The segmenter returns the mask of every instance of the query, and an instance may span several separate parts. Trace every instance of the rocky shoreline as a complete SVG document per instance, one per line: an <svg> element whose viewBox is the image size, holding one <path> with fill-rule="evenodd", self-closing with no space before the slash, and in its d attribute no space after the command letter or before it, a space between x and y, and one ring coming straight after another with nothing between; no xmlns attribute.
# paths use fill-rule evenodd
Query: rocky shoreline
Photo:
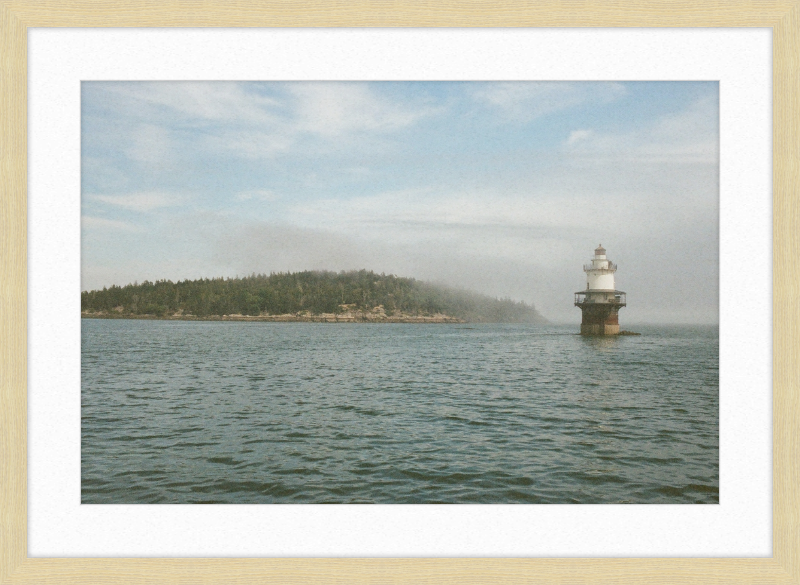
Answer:
<svg viewBox="0 0 800 585"><path fill-rule="evenodd" d="M81 312L81 318L110 319L168 320L191 321L230 321L253 322L303 322L326 323L466 323L464 320L443 314L423 315L398 314L388 315L382 310L377 309L372 311L349 311L341 313L331 313L313 314L306 312L292 314L270 315L264 314L256 316L239 314L198 316L179 312L171 315L138 314L126 313L116 310L109 312L105 311L93 312L85 311Z"/></svg>

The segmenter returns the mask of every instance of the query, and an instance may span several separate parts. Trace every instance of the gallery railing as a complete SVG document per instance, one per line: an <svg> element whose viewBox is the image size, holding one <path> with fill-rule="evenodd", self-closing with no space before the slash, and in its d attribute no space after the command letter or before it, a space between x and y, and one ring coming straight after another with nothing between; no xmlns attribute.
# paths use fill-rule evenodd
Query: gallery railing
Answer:
<svg viewBox="0 0 800 585"><path fill-rule="evenodd" d="M583 268L584 272L592 270L614 272L617 270L617 265L609 260L607 268L594 268L592 263L584 264Z"/></svg>
<svg viewBox="0 0 800 585"><path fill-rule="evenodd" d="M626 305L626 293L616 292L611 300L608 296L602 293L593 293L590 291L586 291L575 293L574 302L576 306L584 304L607 304Z"/></svg>

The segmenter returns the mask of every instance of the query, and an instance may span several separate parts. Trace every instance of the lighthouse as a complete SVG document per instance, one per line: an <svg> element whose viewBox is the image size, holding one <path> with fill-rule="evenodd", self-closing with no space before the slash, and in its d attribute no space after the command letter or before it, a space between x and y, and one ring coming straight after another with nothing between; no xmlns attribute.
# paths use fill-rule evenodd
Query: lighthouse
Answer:
<svg viewBox="0 0 800 585"><path fill-rule="evenodd" d="M626 294L615 289L615 273L618 267L607 258L605 249L600 245L595 250L595 254L589 264L584 265L583 269L586 274L586 290L575 293L575 299L574 304L582 310L581 335L618 335L620 331L618 319L618 310L626 305Z"/></svg>

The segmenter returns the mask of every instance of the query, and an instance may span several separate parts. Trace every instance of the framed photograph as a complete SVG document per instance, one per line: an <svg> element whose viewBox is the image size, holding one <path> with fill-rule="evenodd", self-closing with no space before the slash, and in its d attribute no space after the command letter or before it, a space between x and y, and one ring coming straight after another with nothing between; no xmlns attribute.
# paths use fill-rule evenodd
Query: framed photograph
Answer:
<svg viewBox="0 0 800 585"><path fill-rule="evenodd" d="M797 505L792 332L796 327L794 232L797 73L789 65L796 48L796 4L657 9L588 5L578 17L554 6L452 8L441 13L406 4L386 14L369 9L305 12L294 6L206 7L192 16L173 9L39 9L24 3L3 5L4 104L3 321L3 555L0 582L152 582L285 580L303 582L569 581L588 582L798 582L793 531Z"/></svg>

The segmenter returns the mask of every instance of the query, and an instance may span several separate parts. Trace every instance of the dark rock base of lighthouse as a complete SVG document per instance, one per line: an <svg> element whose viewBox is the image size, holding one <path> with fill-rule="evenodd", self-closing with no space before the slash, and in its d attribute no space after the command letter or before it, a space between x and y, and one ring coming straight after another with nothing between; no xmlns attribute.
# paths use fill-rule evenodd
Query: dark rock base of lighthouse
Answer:
<svg viewBox="0 0 800 585"><path fill-rule="evenodd" d="M607 304L590 304L581 306L582 312L581 335L618 335L620 332L618 317L619 306Z"/></svg>

